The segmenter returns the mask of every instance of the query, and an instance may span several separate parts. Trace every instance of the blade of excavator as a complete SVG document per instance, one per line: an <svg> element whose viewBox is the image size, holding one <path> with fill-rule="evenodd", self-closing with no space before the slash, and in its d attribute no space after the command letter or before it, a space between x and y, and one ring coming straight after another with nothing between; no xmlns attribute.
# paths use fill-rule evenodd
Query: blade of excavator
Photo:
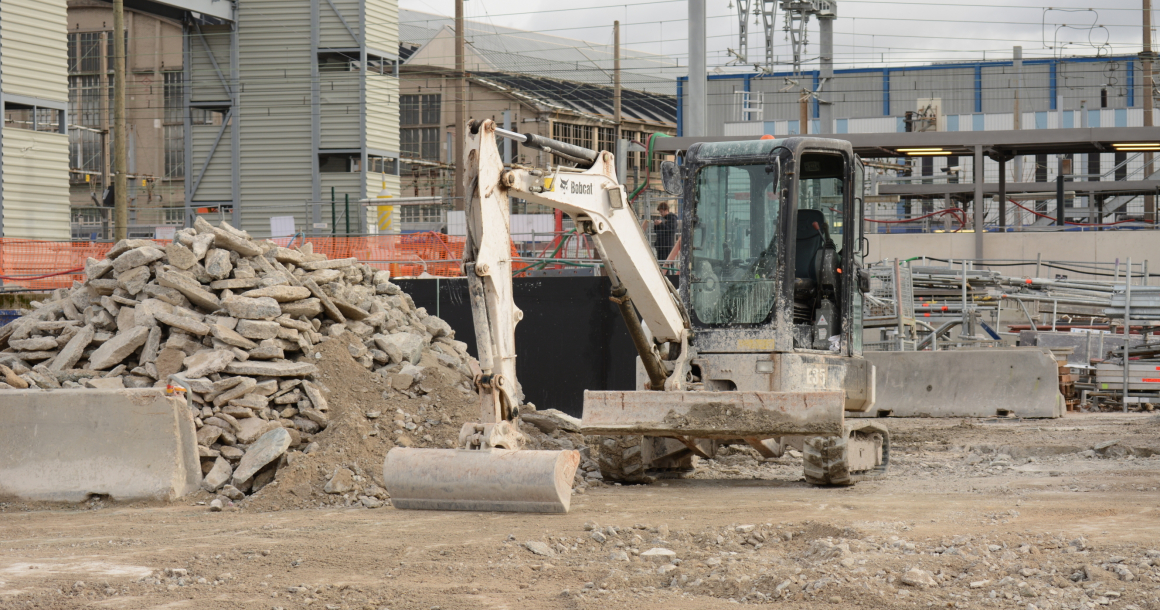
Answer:
<svg viewBox="0 0 1160 610"><path fill-rule="evenodd" d="M393 506L400 509L565 513L569 511L573 479L580 459L578 450L558 451L490 449L483 450L395 448L389 451L384 462L384 480Z"/></svg>

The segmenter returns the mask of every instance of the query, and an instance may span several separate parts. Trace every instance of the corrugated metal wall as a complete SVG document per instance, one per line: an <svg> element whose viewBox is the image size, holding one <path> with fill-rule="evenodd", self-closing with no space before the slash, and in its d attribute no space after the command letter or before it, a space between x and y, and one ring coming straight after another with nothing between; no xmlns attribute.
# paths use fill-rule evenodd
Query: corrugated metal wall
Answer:
<svg viewBox="0 0 1160 610"><path fill-rule="evenodd" d="M398 97L399 93L399 79L390 76L376 75L368 75L366 86L367 106L366 137L366 147L374 149L396 152L400 150Z"/></svg>
<svg viewBox="0 0 1160 610"><path fill-rule="evenodd" d="M3 187L4 237L53 240L68 240L70 236L70 219L68 173L68 135L4 127L3 142L4 183ZM11 0L2 0L5 4Z"/></svg>
<svg viewBox="0 0 1160 610"><path fill-rule="evenodd" d="M359 72L347 71L323 71L320 75L320 108L321 132L320 148L328 149L359 148L361 135L362 107L360 88L362 76Z"/></svg>
<svg viewBox="0 0 1160 610"><path fill-rule="evenodd" d="M197 189L191 196L191 202L225 202L232 201L232 140L229 126L227 126ZM215 125L193 125L192 130L192 174L187 178L191 181L196 180L204 165L207 156L221 128Z"/></svg>
<svg viewBox="0 0 1160 610"><path fill-rule="evenodd" d="M66 0L1 0L0 5L0 18L4 23L1 55L2 60L4 94L22 95L67 103L68 97L66 32L67 34Z"/></svg>
<svg viewBox="0 0 1160 610"><path fill-rule="evenodd" d="M239 70L242 87L240 98L240 119L241 227L262 236L269 231L268 218L280 207L297 207L312 198L311 82L311 3L307 0L245 0L238 7Z"/></svg>
<svg viewBox="0 0 1160 610"><path fill-rule="evenodd" d="M3 237L66 240L70 238L68 135L5 127L3 131L3 171L2 175ZM67 25L65 0L1 0L0 5L0 67L3 92L7 95L20 95L62 104L68 102L67 58L66 41Z"/></svg>
<svg viewBox="0 0 1160 610"><path fill-rule="evenodd" d="M356 36L361 36L360 9L361 0L332 0L328 3L324 0L319 1L319 47L323 49L354 48L360 46L357 38L353 37L347 29L348 25Z"/></svg>
<svg viewBox="0 0 1160 610"><path fill-rule="evenodd" d="M197 37L196 30L190 27L191 85L191 101L229 101L230 97L218 76L217 71L206 50L206 45L210 49L223 77L228 81L233 81L230 58L230 28L226 26L202 26L201 31L205 44Z"/></svg>
<svg viewBox="0 0 1160 610"><path fill-rule="evenodd" d="M366 41L367 47L388 53L397 53L398 45L399 14L397 0L366 0L365 9L365 21Z"/></svg>

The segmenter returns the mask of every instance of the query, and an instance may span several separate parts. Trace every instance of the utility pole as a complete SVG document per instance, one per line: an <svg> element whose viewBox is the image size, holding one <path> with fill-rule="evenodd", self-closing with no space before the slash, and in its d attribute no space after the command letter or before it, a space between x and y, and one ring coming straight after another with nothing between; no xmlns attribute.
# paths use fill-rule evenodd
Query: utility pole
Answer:
<svg viewBox="0 0 1160 610"><path fill-rule="evenodd" d="M615 126L612 141L617 143L621 137L621 98L622 94L621 89L620 43L620 24L618 20L614 22L614 87L613 110ZM623 175L618 179L623 180Z"/></svg>
<svg viewBox="0 0 1160 610"><path fill-rule="evenodd" d="M1021 129L1021 120L1020 97L1023 84L1022 57L1022 46L1013 46L1013 67L1016 77L1016 84L1014 98L1013 121L1013 127L1016 131ZM1022 180L1022 157L1017 155L1014 159L1014 166L1013 164L1014 175L1013 182L1018 182Z"/></svg>
<svg viewBox="0 0 1160 610"><path fill-rule="evenodd" d="M1144 127L1150 127L1154 125L1153 114L1154 103L1153 98L1152 51L1151 44L1151 0L1143 0L1143 51L1141 55L1144 87ZM1156 208L1154 195L1146 195L1144 199L1144 205L1145 223L1156 223ZM1153 161L1153 153L1147 151L1144 155L1145 180L1156 172L1156 168L1151 165Z"/></svg>
<svg viewBox="0 0 1160 610"><path fill-rule="evenodd" d="M466 195L465 186L463 182L464 176L465 133L467 116L466 107L466 98L467 92L464 55L465 50L464 12L463 0L455 0L455 71L456 85L455 102L454 157L453 161L454 189L454 209L464 211L466 203Z"/></svg>
<svg viewBox="0 0 1160 610"><path fill-rule="evenodd" d="M114 80L114 187L114 240L119 241L127 238L128 219L127 146L127 131L125 101L126 68L123 0L113 0L114 25L113 32Z"/></svg>
<svg viewBox="0 0 1160 610"><path fill-rule="evenodd" d="M800 95L799 102L799 123L800 121L799 135L807 135L809 132L809 108L810 92L803 88Z"/></svg>
<svg viewBox="0 0 1160 610"><path fill-rule="evenodd" d="M835 9L818 15L820 47L820 58L819 91L832 86L834 64L833 39L833 27L836 16L836 6ZM834 132L833 115L833 107L830 102L819 98L818 104L819 124L820 122L818 133L823 134L830 134Z"/></svg>
<svg viewBox="0 0 1160 610"><path fill-rule="evenodd" d="M688 117L687 124L683 126L683 135L687 137L703 137L707 135L707 100L706 91L707 85L706 62L706 0L688 0L688 25L689 75L684 116Z"/></svg>

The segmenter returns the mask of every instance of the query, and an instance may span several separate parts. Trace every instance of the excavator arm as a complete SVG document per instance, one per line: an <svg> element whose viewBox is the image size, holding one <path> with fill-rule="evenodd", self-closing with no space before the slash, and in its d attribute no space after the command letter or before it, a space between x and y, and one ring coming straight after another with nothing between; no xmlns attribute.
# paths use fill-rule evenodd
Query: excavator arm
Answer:
<svg viewBox="0 0 1160 610"><path fill-rule="evenodd" d="M516 197L566 212L593 242L613 283L612 300L617 303L650 378L650 389L680 390L684 363L688 357L688 318L672 285L664 275L622 185L616 180L614 156L607 151L593 151L530 134L519 134L498 129L490 119L473 123L467 139L466 160L468 242L464 253L482 374L481 394L489 405L487 411L497 422L508 417L521 401L515 375L514 326L523 316L512 300L512 270L509 221L510 197ZM559 167L553 172L516 166L505 168L496 145L496 135L573 159L589 167L583 170Z"/></svg>

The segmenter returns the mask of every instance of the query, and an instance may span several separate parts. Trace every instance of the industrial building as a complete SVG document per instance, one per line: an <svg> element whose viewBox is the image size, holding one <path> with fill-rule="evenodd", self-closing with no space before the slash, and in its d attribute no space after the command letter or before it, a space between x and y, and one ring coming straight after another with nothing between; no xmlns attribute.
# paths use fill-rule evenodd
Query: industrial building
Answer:
<svg viewBox="0 0 1160 610"><path fill-rule="evenodd" d="M912 66L835 70L832 81L821 86L820 71L708 75L707 135L713 137L774 135L781 136L803 133L801 116L808 115L807 134L866 134L1059 129L1143 126L1143 77L1137 56L1116 56L950 63ZM1083 180L1145 180L1155 173L1155 167L1145 173L1143 155L1112 151L1102 153L1067 155L1069 171ZM974 160L968 155L946 154L910 159L911 166L899 175L929 176L923 184L972 182ZM1006 164L1008 182L1054 182L1061 168L1059 156L1044 153L1017 156ZM871 218L905 219L953 205L950 197L927 196L924 203L915 198L881 204L867 212ZM1100 207L1110 222L1144 215L1142 195L1095 201L1082 197L1065 204L1084 211ZM999 163L988 157L982 168L987 183L999 182ZM1018 224L1042 224L1044 220L1029 213L1011 216ZM822 104L830 104L832 124L821 124ZM815 90L821 91L802 102L802 89ZM679 81L682 103L688 79ZM987 212L995 217L998 206L992 202ZM683 103L679 121L683 131ZM906 157L895 161L907 165Z"/></svg>
<svg viewBox="0 0 1160 610"><path fill-rule="evenodd" d="M69 239L69 148L65 114L69 99L66 40L66 0L4 0L0 5L0 106L3 110L3 127L0 131L0 237L64 240Z"/></svg>
<svg viewBox="0 0 1160 610"><path fill-rule="evenodd" d="M467 82L468 116L491 119L511 130L535 134L594 149L614 151L614 46L466 21L465 67L469 71ZM436 228L444 224L440 209L451 207L454 124L454 21L450 18L409 10L400 10L401 116L402 193L406 197L429 197L431 204L404 207L404 225L419 228ZM671 58L621 48L622 112L620 126L621 138L643 141L649 133L676 134L676 75L685 73ZM542 164L550 161L546 152L530 153L505 143L511 161ZM627 157L628 185L643 179L643 152L630 152ZM517 202L514 213L546 212L540 206Z"/></svg>

